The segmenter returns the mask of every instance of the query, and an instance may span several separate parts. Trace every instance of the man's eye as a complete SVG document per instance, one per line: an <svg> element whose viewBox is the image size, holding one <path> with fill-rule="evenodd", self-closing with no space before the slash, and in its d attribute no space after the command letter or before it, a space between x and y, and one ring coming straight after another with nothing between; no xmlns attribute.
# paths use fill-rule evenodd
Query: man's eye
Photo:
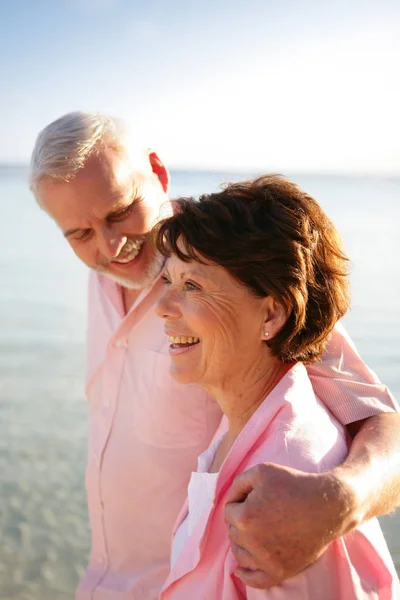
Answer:
<svg viewBox="0 0 400 600"><path fill-rule="evenodd" d="M130 214L132 210L133 206L133 204L132 204L120 211L109 216L108 220L113 221L118 221L122 220Z"/></svg>
<svg viewBox="0 0 400 600"><path fill-rule="evenodd" d="M164 285L169 285L171 282L167 276L162 274L161 279Z"/></svg>
<svg viewBox="0 0 400 600"><path fill-rule="evenodd" d="M88 239L92 234L92 230L90 229L86 229L88 230L84 230L76 234L74 239L78 241L84 241Z"/></svg>
<svg viewBox="0 0 400 600"><path fill-rule="evenodd" d="M199 286L190 281L186 281L185 284L185 288L189 291L194 291L199 290Z"/></svg>

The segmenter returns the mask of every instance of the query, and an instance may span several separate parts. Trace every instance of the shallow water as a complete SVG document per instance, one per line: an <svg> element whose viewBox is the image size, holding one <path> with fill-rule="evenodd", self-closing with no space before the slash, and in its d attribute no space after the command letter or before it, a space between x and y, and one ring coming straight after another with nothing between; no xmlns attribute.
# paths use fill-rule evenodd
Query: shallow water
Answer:
<svg viewBox="0 0 400 600"><path fill-rule="evenodd" d="M0 270L2 277L0 296L0 600L66 600L72 598L76 584L86 564L89 542L84 485L84 472L86 449L86 406L83 398L86 283L86 269L78 262L54 225L35 205L26 187L23 170L0 170ZM346 322L362 356L400 399L400 312L399 308L400 272L398 257L397 231L400 220L400 181L392 181L344 178L294 177L300 184L317 197L340 229L353 262L353 310ZM211 173L173 173L173 195L210 191L226 177ZM400 571L400 516L396 514L381 521L396 564Z"/></svg>

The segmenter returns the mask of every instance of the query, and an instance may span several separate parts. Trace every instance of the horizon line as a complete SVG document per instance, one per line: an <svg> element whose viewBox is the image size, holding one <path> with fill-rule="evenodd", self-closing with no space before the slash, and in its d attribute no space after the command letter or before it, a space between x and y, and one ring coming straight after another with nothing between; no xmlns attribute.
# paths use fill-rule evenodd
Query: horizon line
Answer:
<svg viewBox="0 0 400 600"><path fill-rule="evenodd" d="M259 167L255 167L254 169L229 167L215 167L207 166L201 167L195 166L191 167L186 165L175 165L169 167L169 171L177 173L188 173L209 174L211 173L225 175L234 175L255 176L265 173L273 173L292 176L330 178L328 177L340 178L398 180L400 179L400 173L388 173L353 171L324 170L268 169L263 169ZM27 170L29 167L29 162L9 161L0 161L0 169L16 169Z"/></svg>

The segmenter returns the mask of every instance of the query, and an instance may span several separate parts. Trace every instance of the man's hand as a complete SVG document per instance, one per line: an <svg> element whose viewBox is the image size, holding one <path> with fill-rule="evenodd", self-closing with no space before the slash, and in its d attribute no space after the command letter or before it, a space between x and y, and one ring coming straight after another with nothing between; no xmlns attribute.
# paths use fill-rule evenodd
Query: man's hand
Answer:
<svg viewBox="0 0 400 600"><path fill-rule="evenodd" d="M229 492L225 512L233 552L240 566L235 574L248 586L259 588L267 588L278 584L284 580L295 575L314 562L324 551L329 544L355 526L351 520L353 497L343 488L333 472L318 474L311 474L270 463L255 466L237 477Z"/></svg>

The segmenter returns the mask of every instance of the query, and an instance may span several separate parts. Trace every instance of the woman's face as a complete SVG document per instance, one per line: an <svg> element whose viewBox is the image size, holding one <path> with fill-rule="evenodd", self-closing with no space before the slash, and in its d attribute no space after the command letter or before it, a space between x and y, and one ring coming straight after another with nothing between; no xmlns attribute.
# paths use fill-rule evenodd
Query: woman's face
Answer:
<svg viewBox="0 0 400 600"><path fill-rule="evenodd" d="M167 261L164 276L165 290L157 305L157 314L165 320L165 331L170 340L171 367L170 372L174 379L182 383L196 383L208 388L229 386L229 382L240 377L246 377L246 373L262 368L263 362L269 350L263 341L266 299L257 297L248 289L231 277L226 270L218 266L210 264L205 265L194 261L187 263L172 255Z"/></svg>

